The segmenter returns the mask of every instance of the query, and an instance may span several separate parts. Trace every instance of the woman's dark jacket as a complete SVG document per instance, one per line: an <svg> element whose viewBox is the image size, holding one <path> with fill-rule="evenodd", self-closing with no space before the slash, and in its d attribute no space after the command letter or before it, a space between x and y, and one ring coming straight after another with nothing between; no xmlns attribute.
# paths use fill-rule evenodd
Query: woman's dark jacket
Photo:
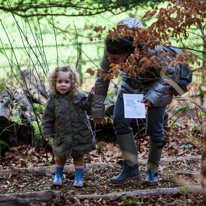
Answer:
<svg viewBox="0 0 206 206"><path fill-rule="evenodd" d="M178 68L169 65L164 68L164 72L163 74L160 66L155 68L152 67L148 68L145 74L142 74L136 77L129 77L127 72L122 72L121 87L119 91L119 95L121 98L123 93L132 94L144 94L144 98L145 98L151 102L153 107L158 107L166 105L171 103L173 95L173 91L170 84L167 82L178 77ZM91 113L93 118L104 118L104 102L106 97L109 84L110 80L104 80L104 75L99 75L96 80L94 93L92 103L92 108ZM134 18L126 18L119 22L126 24L131 28L136 27L143 27L140 21ZM110 68L110 64L104 54L101 61L100 68L106 73ZM152 55L157 55L162 61L162 57L159 52L163 50L161 46L156 46L154 50L148 49L148 52ZM169 57L163 57L168 61L169 61ZM169 77L169 81L165 76L165 73L167 74L166 76Z"/></svg>

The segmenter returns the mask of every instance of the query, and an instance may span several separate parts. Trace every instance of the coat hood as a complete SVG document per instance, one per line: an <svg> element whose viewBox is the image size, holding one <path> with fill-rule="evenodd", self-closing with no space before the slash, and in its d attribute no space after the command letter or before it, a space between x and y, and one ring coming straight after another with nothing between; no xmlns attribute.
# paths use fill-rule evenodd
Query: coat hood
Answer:
<svg viewBox="0 0 206 206"><path fill-rule="evenodd" d="M140 21L138 19L134 18L124 18L126 19L122 19L118 24L124 24L128 25L128 27L132 29L133 27L137 27L144 28L144 27Z"/></svg>

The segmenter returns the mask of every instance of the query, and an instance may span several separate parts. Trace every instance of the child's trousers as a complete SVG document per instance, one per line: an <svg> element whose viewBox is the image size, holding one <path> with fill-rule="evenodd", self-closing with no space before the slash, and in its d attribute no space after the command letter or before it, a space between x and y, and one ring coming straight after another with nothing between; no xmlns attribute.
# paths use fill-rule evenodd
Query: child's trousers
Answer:
<svg viewBox="0 0 206 206"><path fill-rule="evenodd" d="M84 164L84 159L83 155L78 155L80 156L72 156L74 165L75 167L78 166L83 166ZM67 159L68 158L64 157L55 156L57 166L58 165L65 165L65 163Z"/></svg>

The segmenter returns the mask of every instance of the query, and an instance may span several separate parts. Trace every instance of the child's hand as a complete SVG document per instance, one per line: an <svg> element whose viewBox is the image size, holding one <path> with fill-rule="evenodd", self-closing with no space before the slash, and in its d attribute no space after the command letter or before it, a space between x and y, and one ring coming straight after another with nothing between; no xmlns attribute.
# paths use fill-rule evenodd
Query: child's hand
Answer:
<svg viewBox="0 0 206 206"><path fill-rule="evenodd" d="M51 139L51 137L48 137L44 139L47 141L48 143Z"/></svg>

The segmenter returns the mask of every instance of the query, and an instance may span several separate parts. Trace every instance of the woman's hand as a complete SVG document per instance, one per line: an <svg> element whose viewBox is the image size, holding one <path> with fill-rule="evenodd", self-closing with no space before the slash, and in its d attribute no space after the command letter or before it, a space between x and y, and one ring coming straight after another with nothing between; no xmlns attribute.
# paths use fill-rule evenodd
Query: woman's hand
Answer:
<svg viewBox="0 0 206 206"><path fill-rule="evenodd" d="M140 102L145 104L145 107L151 107L152 105L152 104L149 100L145 99L144 99Z"/></svg>
<svg viewBox="0 0 206 206"><path fill-rule="evenodd" d="M107 122L108 121L104 118L94 118L94 122L97 124L106 124Z"/></svg>

